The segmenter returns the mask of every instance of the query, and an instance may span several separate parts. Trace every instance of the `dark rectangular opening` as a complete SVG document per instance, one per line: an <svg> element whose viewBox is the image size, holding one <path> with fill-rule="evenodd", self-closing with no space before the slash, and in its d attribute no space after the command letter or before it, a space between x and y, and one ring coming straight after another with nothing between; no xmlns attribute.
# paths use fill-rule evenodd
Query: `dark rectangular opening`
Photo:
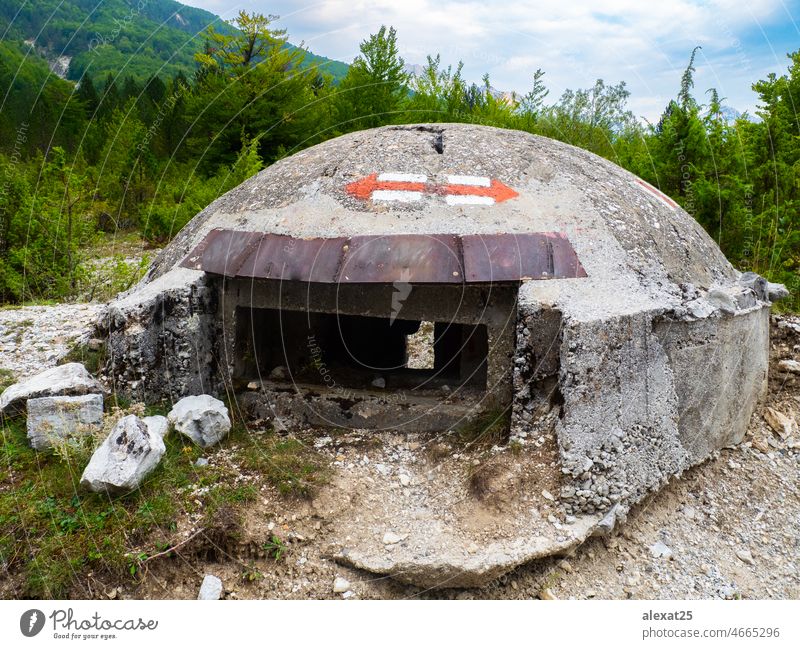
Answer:
<svg viewBox="0 0 800 649"><path fill-rule="evenodd" d="M488 333L485 325L476 325L313 312L239 307L236 313L235 375L237 379L251 380L256 379L299 384L334 385L365 389L383 389L440 390L446 386L452 389L464 387L485 391L487 379Z"/></svg>

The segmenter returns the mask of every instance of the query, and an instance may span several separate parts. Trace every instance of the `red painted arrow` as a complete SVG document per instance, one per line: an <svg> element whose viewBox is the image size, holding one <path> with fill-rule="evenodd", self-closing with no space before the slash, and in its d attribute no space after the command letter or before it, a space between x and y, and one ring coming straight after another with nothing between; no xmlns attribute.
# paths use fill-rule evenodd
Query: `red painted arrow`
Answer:
<svg viewBox="0 0 800 649"><path fill-rule="evenodd" d="M346 191L354 197L364 200L371 198L373 192L377 190L410 191L419 192L434 195L456 195L485 196L493 198L498 203L514 198L520 195L515 190L496 179L492 179L489 187L471 185L449 184L437 185L439 184L404 181L377 181L378 174L374 173L370 175L346 185Z"/></svg>

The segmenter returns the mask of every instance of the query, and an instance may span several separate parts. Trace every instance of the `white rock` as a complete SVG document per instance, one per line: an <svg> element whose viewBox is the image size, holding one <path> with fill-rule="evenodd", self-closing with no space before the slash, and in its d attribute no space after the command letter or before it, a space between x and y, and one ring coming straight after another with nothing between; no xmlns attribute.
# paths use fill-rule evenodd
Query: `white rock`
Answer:
<svg viewBox="0 0 800 649"><path fill-rule="evenodd" d="M202 457L197 459L194 463L195 468L196 467L202 467L207 466L209 462L207 458Z"/></svg>
<svg viewBox="0 0 800 649"><path fill-rule="evenodd" d="M199 395L186 397L177 402L168 415L168 420L178 432L188 437L195 443L202 447L212 446L222 440L229 433L231 426L228 411L223 402L209 395Z"/></svg>
<svg viewBox="0 0 800 649"><path fill-rule="evenodd" d="M81 363L67 363L44 371L16 384L9 386L0 396L0 412L9 413L20 410L29 399L50 396L57 396L66 395L70 396L83 395L91 393L102 393L103 389L97 380L92 377Z"/></svg>
<svg viewBox="0 0 800 649"><path fill-rule="evenodd" d="M555 500L554 496L547 490L543 490L541 493L542 495L546 500L553 501Z"/></svg>
<svg viewBox="0 0 800 649"><path fill-rule="evenodd" d="M657 541L657 542L650 546L649 547L650 552L653 557L658 558L664 558L668 559L672 558L673 554L672 550L665 544L661 541Z"/></svg>
<svg viewBox="0 0 800 649"><path fill-rule="evenodd" d="M741 549L736 551L736 556L744 563L748 565L754 565L755 563L754 559L750 551L746 549Z"/></svg>
<svg viewBox="0 0 800 649"><path fill-rule="evenodd" d="M386 532L383 537L383 544L388 545L396 544L402 541L406 536L401 536L393 532Z"/></svg>
<svg viewBox="0 0 800 649"><path fill-rule="evenodd" d="M144 422L148 427L152 433L157 435L163 439L166 437L169 431L169 421L165 416L155 415L142 418Z"/></svg>
<svg viewBox="0 0 800 649"><path fill-rule="evenodd" d="M400 482L403 487L409 486L411 479L408 475L404 474L400 474L399 479Z"/></svg>
<svg viewBox="0 0 800 649"><path fill-rule="evenodd" d="M790 359L781 360L778 365L782 371L788 372L796 374L800 374L800 362L795 361Z"/></svg>
<svg viewBox="0 0 800 649"><path fill-rule="evenodd" d="M96 492L124 492L134 490L141 482L157 465L165 451L164 441L156 434L139 418L134 415L129 415L119 420L106 440L96 449L84 471L81 480L81 486Z"/></svg>
<svg viewBox="0 0 800 649"><path fill-rule="evenodd" d="M32 447L37 450L51 449L55 440L90 435L102 426L103 416L103 397L99 394L89 394L91 395L44 397L29 399L26 404L27 412L27 436Z"/></svg>
<svg viewBox="0 0 800 649"><path fill-rule="evenodd" d="M216 576L206 574L203 579L198 596L197 600L219 600L223 591L223 585L221 580Z"/></svg>
<svg viewBox="0 0 800 649"><path fill-rule="evenodd" d="M333 593L343 593L347 592L350 588L351 584L348 580L342 577L336 577L333 587Z"/></svg>

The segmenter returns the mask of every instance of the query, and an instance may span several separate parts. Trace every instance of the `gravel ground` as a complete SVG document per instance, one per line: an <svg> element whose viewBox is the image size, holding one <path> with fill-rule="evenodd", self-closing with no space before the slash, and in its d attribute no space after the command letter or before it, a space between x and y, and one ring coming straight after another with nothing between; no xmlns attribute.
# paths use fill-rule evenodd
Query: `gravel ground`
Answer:
<svg viewBox="0 0 800 649"><path fill-rule="evenodd" d="M49 306L29 306L18 308L5 308L0 311L0 368L11 372L15 379L21 379L55 365L60 358L82 337L88 337L91 322L95 319L103 305L95 303L80 303Z"/></svg>
<svg viewBox="0 0 800 649"><path fill-rule="evenodd" d="M632 511L627 521L609 536L588 541L565 557L541 560L525 565L479 589L425 590L338 565L326 555L326 522L310 502L285 500L263 488L264 498L248 513L241 545L218 554L213 562L196 556L187 561L164 561L151 569L140 584L125 583L110 589L109 597L195 598L204 574L211 573L223 578L226 598L440 598L479 599L572 598L585 599L800 598L800 377L780 361L800 361L800 318L773 318L769 396L753 418L745 442L684 473ZM21 378L54 364L78 338L88 335L88 327L102 305L77 304L0 310L0 366ZM287 555L280 563L265 558L258 542L274 532L287 540ZM369 455L374 462L383 451L373 446L366 451L353 447L352 454ZM226 462L225 448L208 454L210 462ZM790 422L786 431L775 424L775 411ZM191 534L191 521L186 521L182 533Z"/></svg>

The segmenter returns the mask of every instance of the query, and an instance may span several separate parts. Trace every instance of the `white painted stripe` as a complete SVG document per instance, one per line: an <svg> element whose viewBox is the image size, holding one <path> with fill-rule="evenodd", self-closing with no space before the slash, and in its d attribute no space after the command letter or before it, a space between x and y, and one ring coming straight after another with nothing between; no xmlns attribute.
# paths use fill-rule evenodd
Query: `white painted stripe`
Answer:
<svg viewBox="0 0 800 649"><path fill-rule="evenodd" d="M422 199L422 193L414 191L394 190L376 190L372 192L372 199L376 201L386 201L413 202Z"/></svg>
<svg viewBox="0 0 800 649"><path fill-rule="evenodd" d="M395 172L388 172L386 173L381 173L377 178L378 181L411 182L423 183L427 181L427 175L421 174L415 174Z"/></svg>
<svg viewBox="0 0 800 649"><path fill-rule="evenodd" d="M490 178L477 176L465 175L447 175L448 183L451 184L486 187L490 187L491 183Z"/></svg>
<svg viewBox="0 0 800 649"><path fill-rule="evenodd" d="M487 196L461 195L451 195L447 194L445 198L448 205L491 205L495 203L495 199L491 197Z"/></svg>

